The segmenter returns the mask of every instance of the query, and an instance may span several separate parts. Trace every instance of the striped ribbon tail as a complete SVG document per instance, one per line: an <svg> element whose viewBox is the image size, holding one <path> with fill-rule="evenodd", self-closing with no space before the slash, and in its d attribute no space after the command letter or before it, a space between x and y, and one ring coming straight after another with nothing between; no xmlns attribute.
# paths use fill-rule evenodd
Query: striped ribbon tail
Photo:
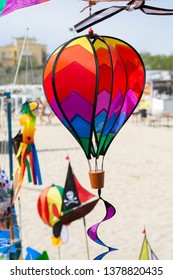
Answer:
<svg viewBox="0 0 173 280"><path fill-rule="evenodd" d="M113 248L107 245L98 237L98 233L97 232L99 227L101 223L112 218L115 215L116 211L116 210L113 205L111 205L108 201L104 200L101 196L101 191L99 188L98 193L99 197L103 202L105 206L106 212L106 214L104 218L98 223L90 227L87 232L88 236L95 242L102 246L107 247L108 251L105 252L101 254L94 258L94 260L101 260L104 256L108 254L109 252L119 250L115 248Z"/></svg>
<svg viewBox="0 0 173 280"><path fill-rule="evenodd" d="M33 167L33 180L35 181L34 184L37 184L42 185L42 181L40 169L39 164L37 153L37 151L34 143L32 144L31 145L32 149L32 153Z"/></svg>

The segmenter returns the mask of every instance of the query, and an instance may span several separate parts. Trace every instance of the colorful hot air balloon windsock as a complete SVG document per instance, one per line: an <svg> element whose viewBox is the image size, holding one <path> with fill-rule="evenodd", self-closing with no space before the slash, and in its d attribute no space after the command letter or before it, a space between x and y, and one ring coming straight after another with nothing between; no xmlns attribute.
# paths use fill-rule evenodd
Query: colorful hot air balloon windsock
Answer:
<svg viewBox="0 0 173 280"><path fill-rule="evenodd" d="M141 98L145 83L145 72L144 65L141 58L135 49L126 42L116 38L107 36L99 36L90 32L90 34L74 38L57 48L49 58L44 71L43 82L45 94L50 105L55 114L75 138L83 150L89 164L89 175L92 188L97 189L99 197L103 200L106 210L106 216L101 222L89 229L89 236L101 245L108 247L108 251L113 250L99 239L97 233L97 228L101 223L114 215L116 211L112 205L105 201L101 196L101 190L104 186L104 176L103 163L105 155L113 140L117 134L129 118L137 106ZM97 258L100 260L105 254Z"/></svg>

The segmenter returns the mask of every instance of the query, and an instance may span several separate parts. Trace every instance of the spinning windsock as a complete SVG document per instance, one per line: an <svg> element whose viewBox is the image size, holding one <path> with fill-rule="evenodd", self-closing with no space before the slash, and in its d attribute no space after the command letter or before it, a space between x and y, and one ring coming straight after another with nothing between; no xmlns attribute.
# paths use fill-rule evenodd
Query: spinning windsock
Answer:
<svg viewBox="0 0 173 280"><path fill-rule="evenodd" d="M50 226L53 230L52 245L57 246L68 241L68 237L67 226L72 222L76 220L86 216L87 214L91 212L98 202L98 198L94 195L81 186L76 177L73 173L70 163L69 164L64 188L57 186L53 185L44 189L41 193L38 200L38 211L40 216L44 223Z"/></svg>
<svg viewBox="0 0 173 280"><path fill-rule="evenodd" d="M142 95L145 83L145 72L144 65L139 55L134 48L127 43L117 38L97 35L90 31L90 34L83 36L74 38L59 47L49 58L44 71L43 82L46 97L51 107L55 114L74 137L82 148L89 163L89 174L92 188L99 190L99 197L104 201L101 197L101 190L104 186L104 176L103 163L104 157L114 138L131 115L138 104ZM112 213L109 218L115 214L115 210L112 205ZM109 212L107 208L109 204L105 203L106 210ZM102 159L99 167L98 159ZM93 158L95 166L92 167ZM97 243L98 238L94 238ZM107 217L102 220L107 220Z"/></svg>
<svg viewBox="0 0 173 280"><path fill-rule="evenodd" d="M35 129L36 120L36 116L34 112L37 108L38 107L38 103L34 101L35 102L27 102L22 105L20 121L20 125L23 126L23 130L18 133L13 139L13 145L19 165L15 172L14 173L14 179L17 173L19 173L19 177L17 185L14 189L14 200L15 200L18 193L23 182L24 177L26 169L27 169L28 178L28 182L33 182L33 184L38 185L36 184L41 185L42 181L38 158L37 153L36 147L34 142L34 138L36 127Z"/></svg>

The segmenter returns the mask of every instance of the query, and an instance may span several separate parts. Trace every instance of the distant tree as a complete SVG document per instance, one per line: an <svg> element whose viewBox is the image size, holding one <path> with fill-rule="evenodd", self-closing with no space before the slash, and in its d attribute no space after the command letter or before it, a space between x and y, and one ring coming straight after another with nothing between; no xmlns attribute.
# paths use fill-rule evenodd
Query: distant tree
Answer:
<svg viewBox="0 0 173 280"><path fill-rule="evenodd" d="M152 55L148 52L144 52L140 54L142 58L146 68L146 70L168 70L173 71L173 54L166 56L168 55Z"/></svg>

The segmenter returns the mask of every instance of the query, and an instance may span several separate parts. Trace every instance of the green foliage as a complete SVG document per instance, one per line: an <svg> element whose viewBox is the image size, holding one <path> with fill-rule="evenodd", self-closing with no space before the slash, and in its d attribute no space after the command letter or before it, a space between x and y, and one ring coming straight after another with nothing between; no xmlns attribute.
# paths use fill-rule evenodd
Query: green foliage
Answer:
<svg viewBox="0 0 173 280"><path fill-rule="evenodd" d="M173 54L166 56L168 55L152 55L148 52L147 52L140 53L141 56L145 65L146 70L164 70L173 71ZM0 65L0 84L12 83L15 75L16 68L4 67L6 66ZM33 60L32 67L33 65L33 70L35 83L42 83L42 78L43 66L36 65L36 64ZM18 79L17 83L25 83L26 62L22 60L21 65L19 71ZM28 73L28 82L32 83L32 79L29 75L32 73ZM46 60L46 55L44 58L45 62Z"/></svg>
<svg viewBox="0 0 173 280"><path fill-rule="evenodd" d="M164 55L152 55L148 52L145 52L140 54L142 58L145 65L146 70L168 70L172 71L173 69L173 54L169 55L170 56Z"/></svg>
<svg viewBox="0 0 173 280"><path fill-rule="evenodd" d="M0 66L0 85L9 84L13 83L16 71L16 68L13 68ZM33 73L30 69L27 73L27 83L30 84L41 84L42 82L43 70L43 66L38 66L33 68ZM19 70L19 71L16 83L21 84L25 84L26 82L26 70L24 66L23 67L21 66Z"/></svg>

